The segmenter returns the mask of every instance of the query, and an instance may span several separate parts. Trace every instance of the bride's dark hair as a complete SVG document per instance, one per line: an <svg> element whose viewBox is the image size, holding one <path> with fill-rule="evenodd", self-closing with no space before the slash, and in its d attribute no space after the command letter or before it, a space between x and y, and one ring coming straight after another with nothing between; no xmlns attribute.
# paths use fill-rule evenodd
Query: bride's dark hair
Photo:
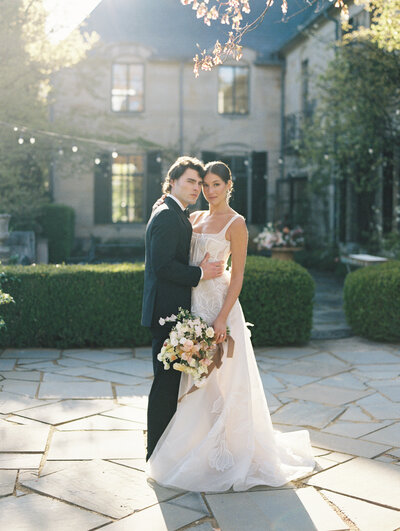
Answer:
<svg viewBox="0 0 400 531"><path fill-rule="evenodd" d="M211 161L205 165L205 176L211 173L216 175L222 179L226 185L230 181L232 181L232 176L230 168L222 161ZM229 201L233 191L233 183L227 194L227 201Z"/></svg>

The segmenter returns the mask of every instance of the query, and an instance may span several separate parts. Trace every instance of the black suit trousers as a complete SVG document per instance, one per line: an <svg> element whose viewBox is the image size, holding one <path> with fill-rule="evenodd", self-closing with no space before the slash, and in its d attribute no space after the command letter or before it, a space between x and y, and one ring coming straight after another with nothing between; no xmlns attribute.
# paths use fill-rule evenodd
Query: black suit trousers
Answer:
<svg viewBox="0 0 400 531"><path fill-rule="evenodd" d="M166 329L164 337L160 337L160 332L153 336L152 347L154 378L149 397L148 414L148 429L147 452L146 461L150 458L159 439L175 413L177 407L177 403L181 373L172 368L165 370L162 362L157 360L157 356L161 349L165 340L170 333Z"/></svg>

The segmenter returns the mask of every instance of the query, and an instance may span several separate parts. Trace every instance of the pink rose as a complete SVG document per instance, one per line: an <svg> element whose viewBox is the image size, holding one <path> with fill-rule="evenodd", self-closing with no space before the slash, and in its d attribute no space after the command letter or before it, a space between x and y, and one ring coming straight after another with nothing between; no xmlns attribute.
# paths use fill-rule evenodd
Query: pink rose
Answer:
<svg viewBox="0 0 400 531"><path fill-rule="evenodd" d="M185 343L183 345L183 350L186 352L188 352L192 350L194 344L192 340L188 339L186 339Z"/></svg>

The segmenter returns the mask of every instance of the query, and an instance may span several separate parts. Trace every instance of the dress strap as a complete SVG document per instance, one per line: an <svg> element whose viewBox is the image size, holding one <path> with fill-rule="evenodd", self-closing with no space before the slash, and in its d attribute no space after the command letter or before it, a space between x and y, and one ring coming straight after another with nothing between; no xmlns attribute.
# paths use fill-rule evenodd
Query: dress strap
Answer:
<svg viewBox="0 0 400 531"><path fill-rule="evenodd" d="M220 232L220 233L225 235L226 231L235 220L242 217L240 214L236 214L231 218L225 226Z"/></svg>

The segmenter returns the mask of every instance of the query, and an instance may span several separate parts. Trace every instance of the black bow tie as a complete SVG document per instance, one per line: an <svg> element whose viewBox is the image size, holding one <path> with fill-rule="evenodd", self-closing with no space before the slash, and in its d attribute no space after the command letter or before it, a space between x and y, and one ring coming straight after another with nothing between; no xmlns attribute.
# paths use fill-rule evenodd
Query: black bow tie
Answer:
<svg viewBox="0 0 400 531"><path fill-rule="evenodd" d="M188 208L187 208L183 210L184 215L188 218L189 218L190 214L190 212Z"/></svg>

